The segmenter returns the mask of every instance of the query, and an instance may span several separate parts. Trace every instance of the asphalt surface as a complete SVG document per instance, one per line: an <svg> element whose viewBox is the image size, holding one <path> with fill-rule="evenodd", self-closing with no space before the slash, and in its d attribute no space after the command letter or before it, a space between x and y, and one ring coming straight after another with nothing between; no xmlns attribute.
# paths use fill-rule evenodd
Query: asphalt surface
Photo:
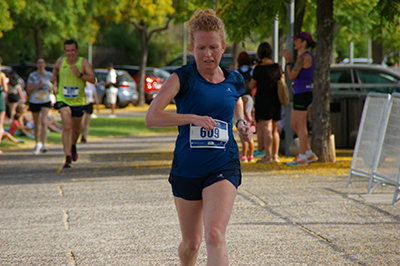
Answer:
<svg viewBox="0 0 400 266"><path fill-rule="evenodd" d="M0 156L0 265L179 265L177 247L180 241L180 231L170 186L167 181L176 134L142 137L130 137L99 140L78 145L79 160L73 164L73 168L60 170L64 159L61 145L52 145L48 153L34 156L31 149L11 150ZM239 189L227 233L227 243L230 265L400 265L400 203L391 205L394 188L379 186L370 195L366 195L368 180L364 178L357 179L350 188L346 187L350 164L351 154L338 152L338 163L315 163L306 167L292 167L275 163L266 164L252 163L243 164L243 181ZM198 259L198 265L206 265L206 252L204 241Z"/></svg>

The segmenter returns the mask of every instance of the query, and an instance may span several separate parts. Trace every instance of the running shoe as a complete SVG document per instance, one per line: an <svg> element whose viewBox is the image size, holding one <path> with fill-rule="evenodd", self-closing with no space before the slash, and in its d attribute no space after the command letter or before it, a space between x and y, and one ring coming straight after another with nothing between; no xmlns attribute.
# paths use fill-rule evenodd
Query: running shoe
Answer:
<svg viewBox="0 0 400 266"><path fill-rule="evenodd" d="M34 151L33 149L33 154L36 155L40 154L40 152L43 146L41 142L38 142L36 145Z"/></svg>
<svg viewBox="0 0 400 266"><path fill-rule="evenodd" d="M256 162L258 163L268 163L273 162L272 158L266 158L265 156L263 157Z"/></svg>
<svg viewBox="0 0 400 266"><path fill-rule="evenodd" d="M318 157L313 153L312 154L308 156L307 161L308 159L308 163L312 163L313 162L318 161Z"/></svg>
<svg viewBox="0 0 400 266"><path fill-rule="evenodd" d="M278 156L274 156L273 161L276 162L280 162L280 158Z"/></svg>
<svg viewBox="0 0 400 266"><path fill-rule="evenodd" d="M48 150L48 149L44 144L41 150L42 153L46 153Z"/></svg>
<svg viewBox="0 0 400 266"><path fill-rule="evenodd" d="M114 115L112 115L112 114L107 117L112 118L116 118L118 116Z"/></svg>
<svg viewBox="0 0 400 266"><path fill-rule="evenodd" d="M81 143L86 143L87 142L85 137L83 135L81 138Z"/></svg>
<svg viewBox="0 0 400 266"><path fill-rule="evenodd" d="M66 156L65 162L63 166L63 168L71 168L72 166L71 156Z"/></svg>
<svg viewBox="0 0 400 266"><path fill-rule="evenodd" d="M253 155L255 157L261 157L265 156L265 151L264 150L260 151L258 150L254 152Z"/></svg>
<svg viewBox="0 0 400 266"><path fill-rule="evenodd" d="M300 159L299 155L297 155L293 161L291 161L287 162L287 165L290 166L307 166L308 164L308 157L304 159Z"/></svg>
<svg viewBox="0 0 400 266"><path fill-rule="evenodd" d="M252 156L251 154L248 158L248 162L255 162L253 154Z"/></svg>
<svg viewBox="0 0 400 266"><path fill-rule="evenodd" d="M246 156L240 156L242 155L239 156L240 162L248 162L248 160Z"/></svg>
<svg viewBox="0 0 400 266"><path fill-rule="evenodd" d="M78 155L76 147L76 145L72 145L71 150L71 155L72 161L77 161L78 159Z"/></svg>

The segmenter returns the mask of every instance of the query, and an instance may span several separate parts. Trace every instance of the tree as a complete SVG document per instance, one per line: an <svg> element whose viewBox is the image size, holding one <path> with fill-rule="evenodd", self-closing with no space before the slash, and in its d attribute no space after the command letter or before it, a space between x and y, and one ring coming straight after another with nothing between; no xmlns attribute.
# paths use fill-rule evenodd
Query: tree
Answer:
<svg viewBox="0 0 400 266"><path fill-rule="evenodd" d="M317 0L317 39L316 52L315 56L316 60L316 65L314 77L317 77L314 82L313 96L312 127L312 147L321 162L330 162L334 160L333 153L329 144L329 138L331 133L330 122L330 60L332 48L334 23L333 16L333 0Z"/></svg>
<svg viewBox="0 0 400 266"><path fill-rule="evenodd" d="M142 106L145 104L144 83L145 75L145 71L147 64L149 41L153 35L168 28L168 26L175 12L173 5L174 4L172 0L156 0L152 1L142 0L123 0L115 1L111 6L107 0L100 0L99 7L103 15L109 17L117 22L122 20L129 21L140 33L140 46L141 46L139 80L138 84L139 94L139 105Z"/></svg>
<svg viewBox="0 0 400 266"><path fill-rule="evenodd" d="M24 0L3 0L1 1L0 2L0 15L1 13L0 20L0 38L3 36L4 32L13 29L15 21L11 18L11 13L15 13L17 14L21 12L25 7L26 3Z"/></svg>
<svg viewBox="0 0 400 266"><path fill-rule="evenodd" d="M76 38L79 43L85 43L89 42L89 38L95 36L98 29L91 13L94 1L84 0L65 0L61 6L58 0L49 0L45 1L26 1L23 9L17 12L13 11L9 14L13 25L13 30L5 33L1 47L9 51L15 49L15 44L19 44L19 50L24 54L18 55L13 55L12 60L33 60L38 57L49 56L54 50L54 56L50 56L50 60L54 59L60 55L60 46L57 44L62 44L63 40L70 38Z"/></svg>

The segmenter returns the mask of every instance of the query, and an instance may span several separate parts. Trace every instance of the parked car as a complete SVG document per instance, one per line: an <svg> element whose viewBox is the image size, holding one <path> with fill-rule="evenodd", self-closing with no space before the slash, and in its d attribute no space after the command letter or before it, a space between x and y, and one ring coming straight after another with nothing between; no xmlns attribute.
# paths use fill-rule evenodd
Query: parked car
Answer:
<svg viewBox="0 0 400 266"><path fill-rule="evenodd" d="M145 103L149 103L155 98L162 86L165 81L171 74L162 69L151 67L147 67L146 70L144 90L145 92ZM133 78L136 82L138 84L139 79L138 75L140 68L139 66L129 66L123 65L125 66L115 66L115 69L119 69L127 71Z"/></svg>
<svg viewBox="0 0 400 266"><path fill-rule="evenodd" d="M183 65L183 56L179 56L169 62L166 66L161 68L170 73L177 68ZM233 54L225 53L222 56L220 64L221 67L229 67L232 63ZM252 62L255 63L257 59L257 56L256 52L247 52L250 56ZM194 61L194 57L192 54L188 54L190 55L187 55L187 59L186 63L190 63L190 62Z"/></svg>
<svg viewBox="0 0 400 266"><path fill-rule="evenodd" d="M127 106L131 103L137 105L139 100L139 96L136 83L130 74L126 71L116 70L117 75L117 79L119 83L118 86L117 107L123 108ZM106 80L108 73L108 69L94 69L95 75L98 81L97 92L100 103L104 104L108 108L112 107L107 101L106 92L106 88L101 84Z"/></svg>
<svg viewBox="0 0 400 266"><path fill-rule="evenodd" d="M400 92L400 72L393 71L392 69L379 65L363 64L341 64L339 65L332 65L330 71L330 80L331 124L332 132L335 136L336 147L341 148L353 148L355 144L364 104L364 102L369 92L387 93Z"/></svg>

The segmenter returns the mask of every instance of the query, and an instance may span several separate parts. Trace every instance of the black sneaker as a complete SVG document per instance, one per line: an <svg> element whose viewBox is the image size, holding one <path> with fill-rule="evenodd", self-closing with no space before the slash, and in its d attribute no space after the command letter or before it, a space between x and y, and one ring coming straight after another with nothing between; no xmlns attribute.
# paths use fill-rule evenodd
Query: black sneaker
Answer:
<svg viewBox="0 0 400 266"><path fill-rule="evenodd" d="M72 166L71 156L66 156L65 162L63 168L71 168Z"/></svg>
<svg viewBox="0 0 400 266"><path fill-rule="evenodd" d="M71 155L72 161L76 161L78 160L78 156L77 152L76 145L72 145L71 151Z"/></svg>
<svg viewBox="0 0 400 266"><path fill-rule="evenodd" d="M86 143L87 142L85 137L83 135L81 138L81 143Z"/></svg>

